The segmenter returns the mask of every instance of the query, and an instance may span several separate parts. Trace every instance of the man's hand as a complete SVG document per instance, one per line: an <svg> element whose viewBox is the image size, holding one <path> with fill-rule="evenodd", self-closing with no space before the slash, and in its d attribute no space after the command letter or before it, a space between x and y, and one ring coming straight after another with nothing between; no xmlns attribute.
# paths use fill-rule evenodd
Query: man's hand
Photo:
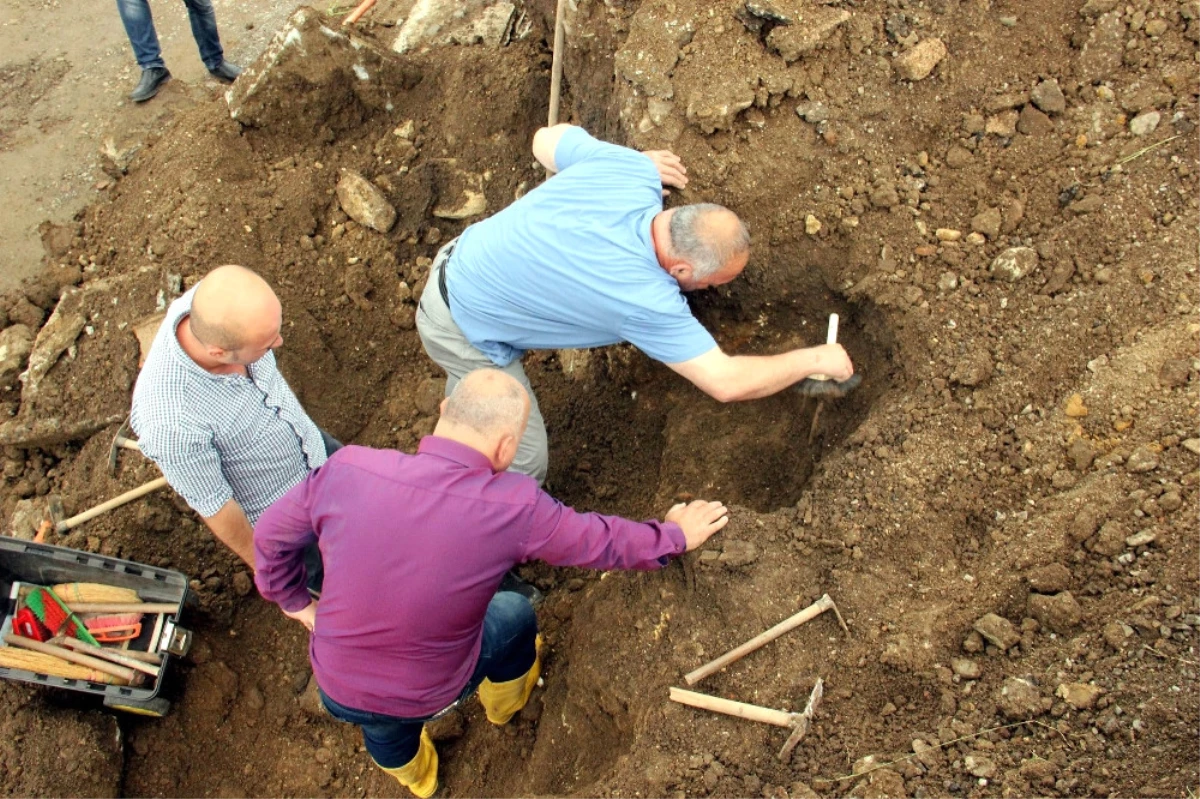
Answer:
<svg viewBox="0 0 1200 799"><path fill-rule="evenodd" d="M672 186L681 189L685 188L688 182L687 171L679 157L670 151L666 150L652 150L643 152L654 164L659 172L661 181L664 187L663 192L664 197L670 193L665 187Z"/></svg>
<svg viewBox="0 0 1200 799"><path fill-rule="evenodd" d="M822 374L836 381L841 382L847 380L855 373L852 362L845 350L840 344L835 343L815 346L811 348L816 360L812 374Z"/></svg>
<svg viewBox="0 0 1200 799"><path fill-rule="evenodd" d="M283 611L285 615L303 624L310 632L314 632L318 602L314 600L307 606L301 610L296 612L291 612Z"/></svg>
<svg viewBox="0 0 1200 799"><path fill-rule="evenodd" d="M665 516L665 521L677 523L682 530L687 543L686 551L691 551L699 546L728 523L727 509L721 502L713 501L695 500L687 504L680 503L672 507Z"/></svg>

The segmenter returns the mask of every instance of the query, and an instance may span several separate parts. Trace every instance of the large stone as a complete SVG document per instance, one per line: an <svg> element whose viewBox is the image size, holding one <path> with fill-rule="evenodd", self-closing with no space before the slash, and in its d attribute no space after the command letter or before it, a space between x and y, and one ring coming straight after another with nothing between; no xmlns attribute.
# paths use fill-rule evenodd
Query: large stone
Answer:
<svg viewBox="0 0 1200 799"><path fill-rule="evenodd" d="M1003 651L1008 649L1018 643L1022 637L1010 621L993 613L988 613L975 622L974 629L988 641Z"/></svg>
<svg viewBox="0 0 1200 799"><path fill-rule="evenodd" d="M1045 594L1063 591L1070 585L1071 577L1071 572L1066 566L1060 563L1053 563L1033 569L1027 573L1026 577L1034 591Z"/></svg>
<svg viewBox="0 0 1200 799"><path fill-rule="evenodd" d="M1076 710L1091 710L1104 690L1095 685L1080 683L1063 683L1058 686L1056 694Z"/></svg>
<svg viewBox="0 0 1200 799"><path fill-rule="evenodd" d="M1006 718L1013 720L1022 720L1031 719L1045 712L1040 691L1029 679L1020 677L1010 677L1003 684L996 696L997 707Z"/></svg>
<svg viewBox="0 0 1200 799"><path fill-rule="evenodd" d="M790 23L776 26L767 37L767 44L778 52L785 62L790 63L797 60L803 55L813 50L832 35L835 29L850 19L850 14L847 10L820 6L803 8L794 14Z"/></svg>
<svg viewBox="0 0 1200 799"><path fill-rule="evenodd" d="M1081 606L1068 590L1052 596L1034 594L1029 597L1029 607L1030 615L1050 630L1061 635L1067 635L1080 625L1083 614Z"/></svg>
<svg viewBox="0 0 1200 799"><path fill-rule="evenodd" d="M698 91L689 97L686 108L686 116L689 122L695 125L705 134L710 134L719 130L728 130L739 113L752 105L754 100L754 92L746 81L739 79L735 79Z"/></svg>
<svg viewBox="0 0 1200 799"><path fill-rule="evenodd" d="M994 240L1000 235L1002 222L1002 213L998 207L990 207L975 215L971 221L971 229L984 235L988 238Z"/></svg>
<svg viewBox="0 0 1200 799"><path fill-rule="evenodd" d="M412 6L393 43L392 50L398 53L439 46L480 44L491 47L501 47L513 32L512 25L516 10L514 5L506 0L418 0Z"/></svg>
<svg viewBox="0 0 1200 799"><path fill-rule="evenodd" d="M417 85L423 77L418 68L391 55L368 41L326 25L320 12L308 6L296 10L260 55L225 93L231 117L244 125L295 134L296 140L312 139L314 129L345 130L361 125L361 119L372 113L386 113L393 109L398 94Z"/></svg>
<svg viewBox="0 0 1200 799"><path fill-rule="evenodd" d="M1054 124L1047 115L1030 104L1023 107L1018 117L1017 130L1021 133L1028 136L1036 136L1051 133L1055 130Z"/></svg>
<svg viewBox="0 0 1200 799"><path fill-rule="evenodd" d="M921 42L911 49L895 58L893 64L899 76L904 79L912 81L918 81L927 77L942 59L946 57L948 51L944 43L940 39L930 38Z"/></svg>
<svg viewBox="0 0 1200 799"><path fill-rule="evenodd" d="M1132 119L1129 124L1130 132L1135 136L1144 136L1154 131L1158 126L1161 119L1161 114L1157 111L1153 110L1140 114Z"/></svg>
<svg viewBox="0 0 1200 799"><path fill-rule="evenodd" d="M33 347L34 335L28 326L21 324L17 324L3 330L0 334L0 387L12 386L22 370Z"/></svg>
<svg viewBox="0 0 1200 799"><path fill-rule="evenodd" d="M396 211L380 189L356 171L345 169L335 189L342 210L357 223L382 233L388 232L394 224L397 216Z"/></svg>
<svg viewBox="0 0 1200 799"><path fill-rule="evenodd" d="M1080 78L1087 83L1099 83L1112 77L1120 68L1124 51L1126 27L1119 10L1102 15L1093 28L1078 57L1077 70Z"/></svg>
<svg viewBox="0 0 1200 799"><path fill-rule="evenodd" d="M991 263L990 270L995 277L1010 282L1015 282L1030 273L1038 265L1038 256L1035 249L1028 247L1015 247L1006 250L998 255Z"/></svg>

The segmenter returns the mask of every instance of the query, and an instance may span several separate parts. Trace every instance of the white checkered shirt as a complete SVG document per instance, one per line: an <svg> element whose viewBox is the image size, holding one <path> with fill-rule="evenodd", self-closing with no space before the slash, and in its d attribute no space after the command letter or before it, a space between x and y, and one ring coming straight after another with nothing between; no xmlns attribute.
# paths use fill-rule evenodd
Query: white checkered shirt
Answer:
<svg viewBox="0 0 1200 799"><path fill-rule="evenodd" d="M277 368L272 351L248 367L249 376L210 374L185 354L175 335L178 323L190 310L195 287L171 303L134 388L131 424L138 435L142 452L159 466L172 488L202 517L213 517L231 497L237 501L252 524L276 500L327 459L325 447L319 428L306 414Z"/></svg>

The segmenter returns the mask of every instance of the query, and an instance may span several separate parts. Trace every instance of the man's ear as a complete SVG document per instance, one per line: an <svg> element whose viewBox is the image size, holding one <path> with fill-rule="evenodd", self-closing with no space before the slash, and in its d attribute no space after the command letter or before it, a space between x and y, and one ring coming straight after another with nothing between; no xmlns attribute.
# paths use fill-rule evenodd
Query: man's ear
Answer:
<svg viewBox="0 0 1200 799"><path fill-rule="evenodd" d="M683 261L679 261L670 267L668 273L679 282L691 280L693 274L693 270L691 265Z"/></svg>
<svg viewBox="0 0 1200 799"><path fill-rule="evenodd" d="M507 470L512 464L515 459L519 445L519 439L512 435L506 433L497 441L492 461L493 466L496 472Z"/></svg>

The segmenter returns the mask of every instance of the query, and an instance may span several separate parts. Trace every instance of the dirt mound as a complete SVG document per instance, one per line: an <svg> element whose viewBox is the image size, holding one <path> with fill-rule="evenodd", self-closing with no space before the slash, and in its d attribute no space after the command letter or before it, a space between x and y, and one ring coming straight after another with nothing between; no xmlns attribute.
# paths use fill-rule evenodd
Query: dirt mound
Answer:
<svg viewBox="0 0 1200 799"><path fill-rule="evenodd" d="M579 4L569 19L565 108L589 130L640 148L668 147L683 157L692 178L679 200L724 202L745 218L755 238L744 279L693 300L698 315L729 352L759 353L823 340L828 312L839 314L864 387L837 402L782 395L720 407L629 347L529 356L551 441L550 489L577 507L646 516L687 495L720 498L736 507L730 525L705 548L658 574L604 575L526 567L548 594L546 689L504 730L488 725L474 706L463 724L442 732L443 781L452 795L1186 795L1197 782L1198 431L1196 4L1057 0L1016 10L947 2ZM60 348L33 391L3 370L10 421L2 509L61 493L68 513L155 475L127 453L115 477L106 470L113 425L138 369L132 327L217 263L244 263L276 286L286 312L280 366L315 419L340 439L410 450L433 428L439 370L424 355L413 329L414 308L436 248L481 213L495 212L542 178L528 153L531 135L545 118L551 3L526 8L533 32L504 45L443 47L390 54L391 27L276 71L236 122L223 102L199 105L144 146L108 200L85 212L44 278L0 303L12 339L49 341L50 312L78 334ZM302 631L249 592L245 571L180 503L161 493L97 519L53 543L169 566L191 576L201 607L196 650L171 681L176 710L164 720L119 719L122 736L110 761L53 770L43 754L77 737L109 759L111 736L97 711L67 708L58 694L7 686L0 741L7 792L124 795L400 795L397 784L371 767L355 730L323 717L313 704ZM697 689L766 707L799 710L818 676L827 684L815 725L788 764L774 756L788 733L666 702L684 674L829 593L851 626L848 636L825 615L703 682ZM368 179L397 211L385 234L349 219L336 196L348 171ZM40 727L19 734L23 708L39 708ZM31 440L32 424L59 420L57 435Z"/></svg>

